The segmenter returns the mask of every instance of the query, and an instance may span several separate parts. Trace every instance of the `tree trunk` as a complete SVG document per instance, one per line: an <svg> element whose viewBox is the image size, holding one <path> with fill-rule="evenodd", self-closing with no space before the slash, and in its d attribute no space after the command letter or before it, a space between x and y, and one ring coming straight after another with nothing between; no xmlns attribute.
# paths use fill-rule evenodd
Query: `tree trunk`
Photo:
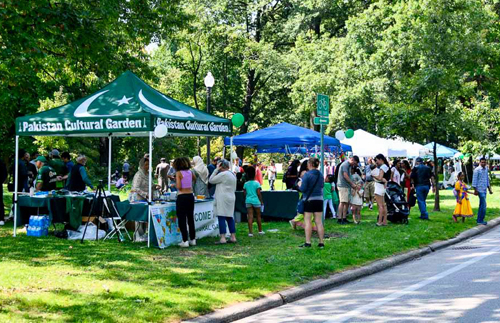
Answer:
<svg viewBox="0 0 500 323"><path fill-rule="evenodd" d="M434 149L433 153L434 161L435 184L434 186L436 191L435 195L434 206L434 211L440 211L440 205L439 186L439 169L437 157L437 143L435 140L434 145Z"/></svg>
<svg viewBox="0 0 500 323"><path fill-rule="evenodd" d="M255 90L256 81L255 74L255 70L248 70L248 76L247 74L248 79L246 89L246 94L243 108L242 110L242 114L244 117L245 122L243 124L240 128L240 134L248 133L248 126L250 122L250 114L253 97ZM244 149L246 148L239 146L236 151L239 158L243 160Z"/></svg>
<svg viewBox="0 0 500 323"><path fill-rule="evenodd" d="M433 132L434 142L433 152L434 162L435 185L435 187L434 185L436 191L435 195L434 206L434 211L440 211L440 207L439 184L439 178L437 154L437 137L438 131L437 124L437 120L435 120L434 123L434 134ZM435 98L435 113L436 119L439 114L439 112L438 97L439 93L436 93Z"/></svg>
<svg viewBox="0 0 500 323"><path fill-rule="evenodd" d="M99 138L99 148L100 162L100 166L107 166L108 162L108 138L104 137L100 137L102 138Z"/></svg>

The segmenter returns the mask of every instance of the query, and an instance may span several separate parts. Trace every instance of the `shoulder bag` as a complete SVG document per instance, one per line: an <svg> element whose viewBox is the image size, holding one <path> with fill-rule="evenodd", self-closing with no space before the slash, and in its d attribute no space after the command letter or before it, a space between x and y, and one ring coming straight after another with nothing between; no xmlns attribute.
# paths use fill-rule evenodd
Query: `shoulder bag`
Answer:
<svg viewBox="0 0 500 323"><path fill-rule="evenodd" d="M319 179L320 175L317 175L316 181L309 191L305 200L304 199L300 199L297 206L297 213L300 214L304 214L304 210L305 202L307 202L309 199L311 194Z"/></svg>

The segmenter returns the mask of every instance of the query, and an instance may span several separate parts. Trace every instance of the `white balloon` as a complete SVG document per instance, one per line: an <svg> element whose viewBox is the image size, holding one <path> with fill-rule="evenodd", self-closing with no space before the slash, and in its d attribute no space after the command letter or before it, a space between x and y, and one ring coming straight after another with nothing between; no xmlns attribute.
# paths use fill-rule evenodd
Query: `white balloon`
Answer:
<svg viewBox="0 0 500 323"><path fill-rule="evenodd" d="M454 156L455 159L458 159L460 157L461 153L459 152L457 152Z"/></svg>
<svg viewBox="0 0 500 323"><path fill-rule="evenodd" d="M155 127L154 134L156 138L162 138L166 136L168 132L168 128L163 124L160 124Z"/></svg>
<svg viewBox="0 0 500 323"><path fill-rule="evenodd" d="M342 130L338 130L337 132L336 130L335 137L335 138L341 141L345 139L345 135L343 131Z"/></svg>

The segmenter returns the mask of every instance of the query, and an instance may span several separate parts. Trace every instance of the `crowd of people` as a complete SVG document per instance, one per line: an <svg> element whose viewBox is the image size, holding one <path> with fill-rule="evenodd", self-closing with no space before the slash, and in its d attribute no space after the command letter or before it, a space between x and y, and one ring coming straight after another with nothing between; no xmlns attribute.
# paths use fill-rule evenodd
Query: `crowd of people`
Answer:
<svg viewBox="0 0 500 323"><path fill-rule="evenodd" d="M312 231L317 231L319 239L318 248L324 248L324 222L328 213L341 225L361 223L363 206L372 210L375 202L378 206L378 219L376 225L382 227L387 225L386 187L389 182L395 183L403 189L410 207L412 196L416 200L422 221L430 219L425 202L429 192L438 188L432 162L424 163L423 158L416 158L413 168L408 160L394 160L390 163L384 155L380 154L372 158L367 158L363 162L356 156L351 156L337 165L325 161L324 173L319 172L320 162L317 158L305 159L302 163L298 160L292 160L283 177L283 182L287 189L300 191L302 195L299 203L297 217L290 221L293 228L302 227L305 231L306 242L300 247L311 247ZM257 222L258 233L263 235L262 222L263 200L261 192L264 178L268 179L270 189L274 190L277 177L277 168L273 160L267 167L255 160L253 164L243 163L237 158L232 162L216 157L207 166L200 156L176 158L169 163L162 157L154 172L158 182L149 187L149 154L144 154L132 179L129 197L130 202L147 201L151 191L154 198L169 191L176 193L177 216L182 237L181 247L196 246L196 233L194 229L194 210L195 196L214 199L214 214L218 217L220 234L219 244L236 243L236 233L234 215L236 190L243 191L247 211L249 236L253 238L253 222ZM18 192L49 191L63 188L72 191L85 191L87 187L94 188L86 170L87 157L80 155L72 162L69 152L61 153L55 149L45 156L20 150L18 157ZM453 166L446 164L445 171L450 173L449 179L456 178L453 187L457 203L452 219L472 217L473 213L468 196L470 188L465 182L463 172L454 172ZM485 224L486 194L491 191L486 161L483 157L473 173L472 188L480 201L477 219L477 224ZM118 190L127 185L132 166L125 160L120 177L118 169L113 176ZM147 240L146 223L136 223L136 240ZM0 164L0 179L7 176L5 165ZM3 211L0 215L0 225L4 224ZM226 223L229 230L229 239L226 238ZM347 218L352 215L352 222Z"/></svg>
<svg viewBox="0 0 500 323"><path fill-rule="evenodd" d="M415 199L419 209L421 220L429 220L426 202L429 192L438 189L437 178L433 172L434 166L432 161L424 162L423 158L416 158L414 167L406 160L393 160L391 164L384 155L380 154L372 158L367 158L362 165L360 159L356 156L351 156L336 166L326 162L324 175L317 179L319 161L315 158L311 158L301 164L299 160L293 160L284 176L284 181L288 189L295 189L302 192L302 198L299 204L297 217L290 221L292 228L301 227L305 229L306 241L301 247L311 247L311 231L317 231L319 239L318 247L323 248L323 223L329 210L338 224L343 225L352 223L359 224L361 220L361 210L364 205L372 210L375 202L378 206L378 218L376 226L382 227L387 225L386 187L389 182L395 183L404 191L409 207L413 206L411 199ZM479 165L474 169L472 187L480 201L477 219L477 223L483 225L487 224L484 220L486 209L486 192L492 193L485 158L481 158ZM465 184L463 172L457 172L453 189L457 202L453 218L456 222L459 217L465 218L474 216L472 210L468 196L469 187ZM347 219L348 214L352 214L352 222ZM448 165L449 169L453 172L453 166Z"/></svg>

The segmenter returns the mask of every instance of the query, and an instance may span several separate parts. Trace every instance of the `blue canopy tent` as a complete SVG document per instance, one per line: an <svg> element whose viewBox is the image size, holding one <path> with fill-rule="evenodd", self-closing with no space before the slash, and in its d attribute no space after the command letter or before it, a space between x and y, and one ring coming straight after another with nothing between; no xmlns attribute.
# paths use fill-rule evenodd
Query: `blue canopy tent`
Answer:
<svg viewBox="0 0 500 323"><path fill-rule="evenodd" d="M315 145L319 146L321 141L321 134L313 130L285 123L281 123L276 125L263 129L233 137L232 142L233 145L264 149L275 148L279 148L283 149L287 147L314 147ZM336 139L328 136L324 136L324 145L330 147L340 147L340 142ZM226 137L224 141L225 145L231 145L231 137Z"/></svg>
<svg viewBox="0 0 500 323"><path fill-rule="evenodd" d="M453 157L456 153L459 153L459 151L452 148L447 147L443 145L437 144L436 147L437 158L449 158ZM432 142L428 144L423 147L432 151L434 150L434 142ZM427 157L432 157L433 155L432 154Z"/></svg>

